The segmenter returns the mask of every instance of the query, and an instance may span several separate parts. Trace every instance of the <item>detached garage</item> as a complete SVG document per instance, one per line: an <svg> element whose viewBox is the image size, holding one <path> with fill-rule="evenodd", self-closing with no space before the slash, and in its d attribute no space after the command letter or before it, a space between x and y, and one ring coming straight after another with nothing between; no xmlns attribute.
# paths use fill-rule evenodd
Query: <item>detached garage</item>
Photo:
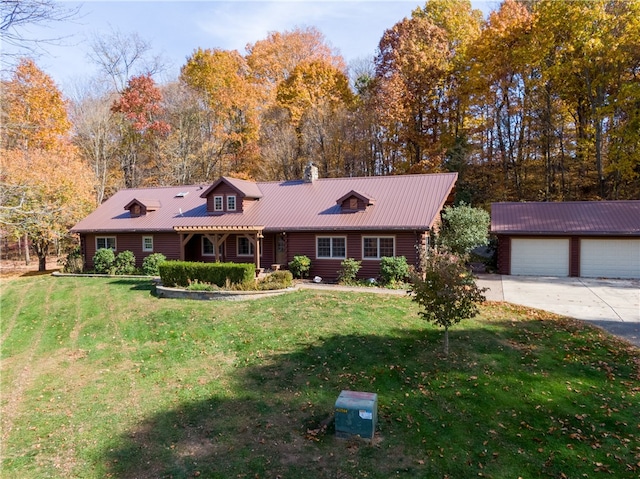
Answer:
<svg viewBox="0 0 640 479"><path fill-rule="evenodd" d="M598 202L573 202L551 203L542 202L520 203L492 203L491 232L498 237L498 270L500 274L543 276L568 276L622 278L640 278L640 201L602 201Z"/></svg>

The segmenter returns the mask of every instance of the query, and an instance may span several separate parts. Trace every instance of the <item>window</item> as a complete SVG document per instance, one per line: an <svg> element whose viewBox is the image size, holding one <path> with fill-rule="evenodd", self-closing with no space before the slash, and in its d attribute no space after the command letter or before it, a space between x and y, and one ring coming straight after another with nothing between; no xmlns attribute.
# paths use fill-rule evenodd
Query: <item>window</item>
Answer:
<svg viewBox="0 0 640 479"><path fill-rule="evenodd" d="M141 213L140 205L136 204L134 204L131 209L131 215L134 216L139 216Z"/></svg>
<svg viewBox="0 0 640 479"><path fill-rule="evenodd" d="M111 249L115 251L116 249L116 237L96 237L96 250L101 249L107 249L107 248Z"/></svg>
<svg viewBox="0 0 640 479"><path fill-rule="evenodd" d="M316 258L327 258L346 259L346 237L317 237L317 245Z"/></svg>
<svg viewBox="0 0 640 479"><path fill-rule="evenodd" d="M383 257L391 257L395 256L395 237L363 237L363 259L379 259Z"/></svg>
<svg viewBox="0 0 640 479"><path fill-rule="evenodd" d="M153 236L143 236L142 239L142 250L145 252L152 252L153 250Z"/></svg>
<svg viewBox="0 0 640 479"><path fill-rule="evenodd" d="M250 256L254 255L254 245L248 238L240 235L237 239L237 256Z"/></svg>
<svg viewBox="0 0 640 479"><path fill-rule="evenodd" d="M227 210L230 211L235 211L236 209L236 196L234 195L229 195L231 196L227 196Z"/></svg>
<svg viewBox="0 0 640 479"><path fill-rule="evenodd" d="M215 252L213 248L213 244L206 236L202 236L202 256L215 256ZM218 254L222 256L222 245L221 245L219 246L218 247Z"/></svg>
<svg viewBox="0 0 640 479"><path fill-rule="evenodd" d="M214 211L223 211L223 196L214 196Z"/></svg>

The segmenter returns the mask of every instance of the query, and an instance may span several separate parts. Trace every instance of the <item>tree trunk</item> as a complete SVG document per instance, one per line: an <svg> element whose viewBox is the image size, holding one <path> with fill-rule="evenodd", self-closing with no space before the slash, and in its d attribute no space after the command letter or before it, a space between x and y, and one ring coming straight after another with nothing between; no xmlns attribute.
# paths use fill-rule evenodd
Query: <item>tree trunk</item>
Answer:
<svg viewBox="0 0 640 479"><path fill-rule="evenodd" d="M448 356L449 352L449 342L448 331L448 327L445 327L444 344L444 350L445 356Z"/></svg>
<svg viewBox="0 0 640 479"><path fill-rule="evenodd" d="M24 242L25 260L25 264L28 266L30 263L29 242L28 239L28 236L25 232L24 238Z"/></svg>
<svg viewBox="0 0 640 479"><path fill-rule="evenodd" d="M39 262L38 260L39 267L38 265L38 271L42 272L46 271L46 255L39 255L38 258Z"/></svg>

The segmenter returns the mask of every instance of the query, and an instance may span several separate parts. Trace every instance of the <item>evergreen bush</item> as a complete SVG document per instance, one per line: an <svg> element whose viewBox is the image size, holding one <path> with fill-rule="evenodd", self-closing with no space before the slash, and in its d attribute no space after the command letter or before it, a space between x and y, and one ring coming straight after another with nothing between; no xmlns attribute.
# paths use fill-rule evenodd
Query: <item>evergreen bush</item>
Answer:
<svg viewBox="0 0 640 479"><path fill-rule="evenodd" d="M142 267L142 271L145 275L152 276L159 276L159 264L160 264L166 261L166 257L161 253L152 253L143 259Z"/></svg>
<svg viewBox="0 0 640 479"><path fill-rule="evenodd" d="M293 260L287 264L294 278L303 278L308 276L310 270L311 264L311 260L307 256L303 255L298 255L293 257Z"/></svg>
<svg viewBox="0 0 640 479"><path fill-rule="evenodd" d="M114 266L115 274L120 275L130 275L136 272L135 260L136 262L135 256L132 251L126 250L119 253L116 257L114 262Z"/></svg>
<svg viewBox="0 0 640 479"><path fill-rule="evenodd" d="M361 261L358 261L352 258L347 258L341 262L341 269L338 273L338 282L341 284L350 285L356 283L357 274L361 267Z"/></svg>
<svg viewBox="0 0 640 479"><path fill-rule="evenodd" d="M115 255L112 249L108 248L99 248L96 252L93 258L94 269L96 273L101 274L112 274L113 272L115 260Z"/></svg>
<svg viewBox="0 0 640 479"><path fill-rule="evenodd" d="M385 257L381 258L380 267L380 274L384 284L391 285L403 282L408 278L409 272L409 266L405 257L403 256L398 256L396 257Z"/></svg>

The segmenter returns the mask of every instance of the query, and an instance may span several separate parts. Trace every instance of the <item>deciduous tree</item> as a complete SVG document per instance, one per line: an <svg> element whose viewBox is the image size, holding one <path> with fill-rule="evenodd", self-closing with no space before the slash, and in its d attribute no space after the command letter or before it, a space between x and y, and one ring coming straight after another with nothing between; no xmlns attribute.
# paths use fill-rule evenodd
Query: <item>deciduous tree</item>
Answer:
<svg viewBox="0 0 640 479"><path fill-rule="evenodd" d="M56 148L70 130L71 124L68 119L66 109L66 103L61 93L51 78L39 68L33 60L25 58L19 61L10 80L3 83L2 94L2 147L6 149L38 149L51 150Z"/></svg>
<svg viewBox="0 0 640 479"><path fill-rule="evenodd" d="M169 125L161 119L162 107L162 94L149 74L138 77L134 77L128 82L127 86L112 106L112 111L121 115L122 121L121 126L120 153L122 170L126 187L130 188L139 186L143 182L154 182L150 178L153 174L151 170L159 168L156 138L165 135L170 131Z"/></svg>
<svg viewBox="0 0 640 479"><path fill-rule="evenodd" d="M203 127L207 134L207 142L205 159L208 163L208 168L220 175L232 172L252 176L256 168L258 132L258 105L255 85L249 79L247 65L243 57L236 51L197 49L181 69L181 80L195 90L200 96L203 108Z"/></svg>
<svg viewBox="0 0 640 479"><path fill-rule="evenodd" d="M445 329L444 344L444 352L447 356L449 352L449 343L448 332L449 328L463 320L476 316L479 311L477 304L486 300L483 295L484 289L478 287L472 274L467 268L462 259L449 253L440 253L433 251L427 255L423 255L420 271L412 275L412 283L411 287L412 299L423 308L419 313L424 319Z"/></svg>

